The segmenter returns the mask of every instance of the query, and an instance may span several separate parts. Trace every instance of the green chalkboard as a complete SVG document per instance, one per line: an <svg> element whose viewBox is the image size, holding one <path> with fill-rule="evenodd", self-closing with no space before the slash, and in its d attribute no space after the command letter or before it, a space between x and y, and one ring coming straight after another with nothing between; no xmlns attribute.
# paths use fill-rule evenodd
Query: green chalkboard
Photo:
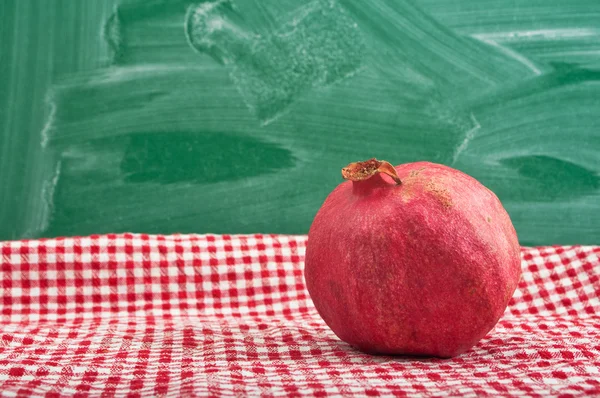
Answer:
<svg viewBox="0 0 600 398"><path fill-rule="evenodd" d="M0 239L130 231L153 233L306 233L323 199L341 181L340 168L350 162L375 157L398 163L425 160L447 164L473 175L498 194L511 215L522 244L600 244L600 3L596 0L312 0L134 0L130 1L2 0L0 8Z"/></svg>

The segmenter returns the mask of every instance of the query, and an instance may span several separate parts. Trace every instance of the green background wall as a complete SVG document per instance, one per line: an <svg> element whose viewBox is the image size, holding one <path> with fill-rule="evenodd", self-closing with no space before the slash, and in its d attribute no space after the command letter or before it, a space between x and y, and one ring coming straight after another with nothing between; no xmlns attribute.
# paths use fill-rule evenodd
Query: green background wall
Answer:
<svg viewBox="0 0 600 398"><path fill-rule="evenodd" d="M351 161L377 157L398 164L422 159L447 164L473 175L498 194L511 215L522 244L600 244L600 2L594 0L224 0L208 2L183 0L89 1L55 0L2 0L0 8L0 239L114 232L306 233L321 202L340 180L340 168Z"/></svg>

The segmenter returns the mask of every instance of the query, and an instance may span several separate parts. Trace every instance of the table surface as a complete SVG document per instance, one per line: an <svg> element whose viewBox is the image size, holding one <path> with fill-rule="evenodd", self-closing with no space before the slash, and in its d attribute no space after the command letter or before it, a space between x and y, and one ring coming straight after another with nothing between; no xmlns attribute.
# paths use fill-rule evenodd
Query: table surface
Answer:
<svg viewBox="0 0 600 398"><path fill-rule="evenodd" d="M0 396L319 396L569 396L600 395L600 247L584 246L522 248L523 276L502 320L479 344L463 355L450 359L371 356L359 352L338 339L318 316L305 288L302 272L306 237L283 235L177 235L167 236L124 234L0 243Z"/></svg>

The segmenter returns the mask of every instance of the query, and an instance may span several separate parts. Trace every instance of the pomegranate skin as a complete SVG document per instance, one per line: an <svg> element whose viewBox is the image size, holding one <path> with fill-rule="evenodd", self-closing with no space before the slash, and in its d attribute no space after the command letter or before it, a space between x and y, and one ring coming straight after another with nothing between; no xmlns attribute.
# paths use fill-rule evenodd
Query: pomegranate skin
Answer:
<svg viewBox="0 0 600 398"><path fill-rule="evenodd" d="M376 173L365 180L343 182L329 195L315 217L308 235L305 265L305 279L308 290L317 310L327 324L339 338L362 351L377 354L453 357L470 349L492 329L504 312L520 278L520 248L515 230L508 215L496 195L472 177L446 166L427 162L401 164L394 168L402 184L397 184L387 175Z"/></svg>

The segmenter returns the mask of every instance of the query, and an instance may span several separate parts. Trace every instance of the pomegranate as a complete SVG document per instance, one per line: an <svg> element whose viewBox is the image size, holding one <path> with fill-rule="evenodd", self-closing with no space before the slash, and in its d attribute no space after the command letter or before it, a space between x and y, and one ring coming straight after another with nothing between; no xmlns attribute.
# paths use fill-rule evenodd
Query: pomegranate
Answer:
<svg viewBox="0 0 600 398"><path fill-rule="evenodd" d="M407 163L394 167L389 162L372 159L367 161L352 163L341 171L345 180L326 199L313 221L308 236L305 267L306 285L317 310L327 324L339 338L362 351L375 354L396 354L444 357L453 357L470 349L492 329L502 315L516 288L521 273L520 248L515 230L507 213L496 195L472 177L447 166L426 162Z"/></svg>

